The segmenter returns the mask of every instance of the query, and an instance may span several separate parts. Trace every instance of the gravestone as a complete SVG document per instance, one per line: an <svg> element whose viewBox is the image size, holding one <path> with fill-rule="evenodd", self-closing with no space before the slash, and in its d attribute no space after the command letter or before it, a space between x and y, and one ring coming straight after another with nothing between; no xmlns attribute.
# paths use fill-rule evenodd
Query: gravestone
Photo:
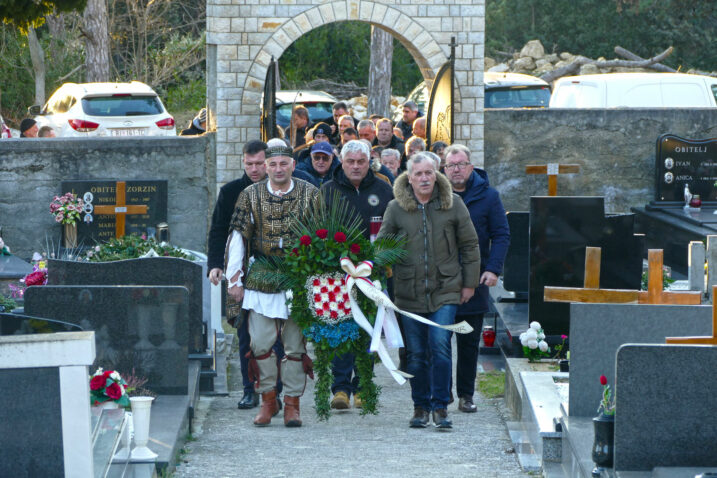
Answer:
<svg viewBox="0 0 717 478"><path fill-rule="evenodd" d="M61 332L82 331L83 329L79 325L61 321L23 315L8 313L0 313L0 335L24 335Z"/></svg>
<svg viewBox="0 0 717 478"><path fill-rule="evenodd" d="M658 137L655 160L655 199L643 208L631 208L636 214L636 230L645 234L648 248L664 249L666 264L682 274L687 274L688 242L699 240L704 241L707 235L717 234L717 217L714 213L717 209L717 139L695 140L682 138L669 133ZM685 184L689 187L691 194L699 194L703 204L699 210L685 210Z"/></svg>
<svg viewBox="0 0 717 478"><path fill-rule="evenodd" d="M529 241L529 212L515 212L511 211L506 214L510 232L510 245L505 259L503 273L503 286L505 290L514 292L517 299L523 299L527 300L529 288L529 254L530 250Z"/></svg>
<svg viewBox="0 0 717 478"><path fill-rule="evenodd" d="M124 233L128 235L134 233L138 235L146 234L149 238L156 236L156 226L160 223L167 221L168 198L168 180L127 180L124 192L124 204L118 204L117 200L121 193L117 188L117 182L112 180L74 180L61 182L62 192L74 192L87 203L83 220L78 225L78 243L88 247L98 242L105 242L116 236L117 215L106 211L102 214L95 214L95 208L113 206L120 212L124 208L135 206L146 206L146 213L138 214L127 213Z"/></svg>
<svg viewBox="0 0 717 478"><path fill-rule="evenodd" d="M97 354L94 366L117 370L124 374L131 373L149 379L145 387L158 394L173 395L187 395L188 383L189 295L185 287L173 286L45 286L29 287L25 294L25 311L29 314L42 317L58 318L95 332Z"/></svg>
<svg viewBox="0 0 717 478"><path fill-rule="evenodd" d="M625 343L664 344L667 336L692 336L709 335L712 330L712 307L708 305L700 306L649 305L627 304L592 304L574 303L570 305L570 347L571 351L569 391L569 416L595 417L603 388L598 381L601 374L605 375L610 383L615 383L615 357L619 348Z"/></svg>
<svg viewBox="0 0 717 478"><path fill-rule="evenodd" d="M69 476L94 477L91 438L88 368L95 358L94 332L66 332L49 334L0 336L0 407L3 411L3 431L0 435L0 477L64 477Z"/></svg>
<svg viewBox="0 0 717 478"><path fill-rule="evenodd" d="M644 345L626 344L619 349L617 355L615 395L616 401L614 465L616 471L650 471L657 467L717 467L717 359L717 347L689 345Z"/></svg>
<svg viewBox="0 0 717 478"><path fill-rule="evenodd" d="M531 197L530 227L529 322L539 321L548 335L557 336L569 333L570 304L545 302L543 298L544 286L582 287L584 281L585 247L599 247L603 250L600 271L600 287L610 289L640 289L644 240L633 234L634 214L604 215L604 197Z"/></svg>
<svg viewBox="0 0 717 478"><path fill-rule="evenodd" d="M8 284L13 284L18 285L19 280L25 277L25 276L33 271L32 265L13 255L0 255L0 295L9 296Z"/></svg>
<svg viewBox="0 0 717 478"><path fill-rule="evenodd" d="M134 259L106 262L87 262L48 260L48 285L104 285L108 286L125 285L166 286L181 286L189 290L189 353L204 354L207 349L206 327L203 318L203 296L204 278L201 265L185 259L169 257Z"/></svg>

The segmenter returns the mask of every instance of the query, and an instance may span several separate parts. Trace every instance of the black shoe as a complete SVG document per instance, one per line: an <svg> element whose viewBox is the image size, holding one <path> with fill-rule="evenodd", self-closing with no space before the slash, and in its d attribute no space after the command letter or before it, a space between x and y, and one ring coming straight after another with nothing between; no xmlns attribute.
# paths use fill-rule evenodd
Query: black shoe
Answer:
<svg viewBox="0 0 717 478"><path fill-rule="evenodd" d="M474 413L477 411L477 407L473 402L473 398L467 395L459 398L458 408L461 412L468 413Z"/></svg>
<svg viewBox="0 0 717 478"><path fill-rule="evenodd" d="M438 429L447 430L452 428L452 421L448 419L447 411L444 407L440 409L433 410L433 418L434 426Z"/></svg>
<svg viewBox="0 0 717 478"><path fill-rule="evenodd" d="M424 428L428 425L429 419L429 411L419 406L414 407L414 415L410 421L410 428Z"/></svg>
<svg viewBox="0 0 717 478"><path fill-rule="evenodd" d="M242 399L238 402L237 409L251 409L257 407L259 403L259 394L254 391L248 391L244 393Z"/></svg>

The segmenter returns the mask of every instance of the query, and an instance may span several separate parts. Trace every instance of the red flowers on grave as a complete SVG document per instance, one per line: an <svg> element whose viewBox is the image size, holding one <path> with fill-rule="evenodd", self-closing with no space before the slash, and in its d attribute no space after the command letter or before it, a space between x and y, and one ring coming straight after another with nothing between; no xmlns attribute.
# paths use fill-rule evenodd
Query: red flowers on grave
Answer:
<svg viewBox="0 0 717 478"><path fill-rule="evenodd" d="M317 237L318 237L323 240L327 238L328 234L329 231L326 229L318 229L316 232Z"/></svg>
<svg viewBox="0 0 717 478"><path fill-rule="evenodd" d="M615 401L610 388L607 377L604 375L600 375L600 383L603 387L603 396L597 411L600 415L609 416L615 416Z"/></svg>
<svg viewBox="0 0 717 478"><path fill-rule="evenodd" d="M115 402L120 406L126 407L130 404L126 389L127 384L118 372L111 370L103 371L102 367L98 369L90 378L90 393L91 405L95 406L108 402Z"/></svg>
<svg viewBox="0 0 717 478"><path fill-rule="evenodd" d="M349 248L350 252L354 254L358 254L361 250L361 246L359 244L353 243L355 244L351 244Z"/></svg>
<svg viewBox="0 0 717 478"><path fill-rule="evenodd" d="M606 386L608 384L607 377L605 375L601 375L600 378L600 382L602 386Z"/></svg>
<svg viewBox="0 0 717 478"><path fill-rule="evenodd" d="M24 279L25 285L29 287L30 286L45 285L47 281L47 274L46 270L38 270L27 275Z"/></svg>
<svg viewBox="0 0 717 478"><path fill-rule="evenodd" d="M300 244L304 246L310 246L312 241L310 236L306 235L302 235L300 239Z"/></svg>
<svg viewBox="0 0 717 478"><path fill-rule="evenodd" d="M334 240L339 243L342 243L346 242L346 234L340 231L334 234Z"/></svg>

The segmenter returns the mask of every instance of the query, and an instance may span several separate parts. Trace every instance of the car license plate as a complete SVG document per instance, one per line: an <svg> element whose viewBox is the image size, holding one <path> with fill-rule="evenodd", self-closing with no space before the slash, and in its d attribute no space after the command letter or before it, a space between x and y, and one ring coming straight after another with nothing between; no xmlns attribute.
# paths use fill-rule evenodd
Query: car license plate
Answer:
<svg viewBox="0 0 717 478"><path fill-rule="evenodd" d="M122 129L110 129L111 136L115 137L132 136L142 136L146 135L146 129L142 128L124 128Z"/></svg>

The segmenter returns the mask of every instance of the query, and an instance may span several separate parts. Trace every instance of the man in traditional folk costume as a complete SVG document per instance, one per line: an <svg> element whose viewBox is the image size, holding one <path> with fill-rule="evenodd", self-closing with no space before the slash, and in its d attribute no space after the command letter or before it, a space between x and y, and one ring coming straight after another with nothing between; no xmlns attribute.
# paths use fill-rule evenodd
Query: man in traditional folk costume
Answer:
<svg viewBox="0 0 717 478"><path fill-rule="evenodd" d="M291 229L292 222L305 218L318 202L318 189L307 182L290 176L295 166L291 149L280 140L271 140L266 151L266 166L268 179L249 186L239 196L231 223L232 231L227 253L228 257L227 273L229 292L237 301L243 301L242 308L248 311L248 326L251 339L250 372L255 378L257 392L262 396L261 408L254 420L255 426L267 426L279 410L275 388L279 370L272 348L280 332L286 355L281 365L284 396L284 424L289 427L301 427L299 400L305 389L307 373L311 374L311 361L306 353L305 340L299 327L289 316L285 292L273 289L252 276L250 265L253 260L265 256L280 256L293 239Z"/></svg>

